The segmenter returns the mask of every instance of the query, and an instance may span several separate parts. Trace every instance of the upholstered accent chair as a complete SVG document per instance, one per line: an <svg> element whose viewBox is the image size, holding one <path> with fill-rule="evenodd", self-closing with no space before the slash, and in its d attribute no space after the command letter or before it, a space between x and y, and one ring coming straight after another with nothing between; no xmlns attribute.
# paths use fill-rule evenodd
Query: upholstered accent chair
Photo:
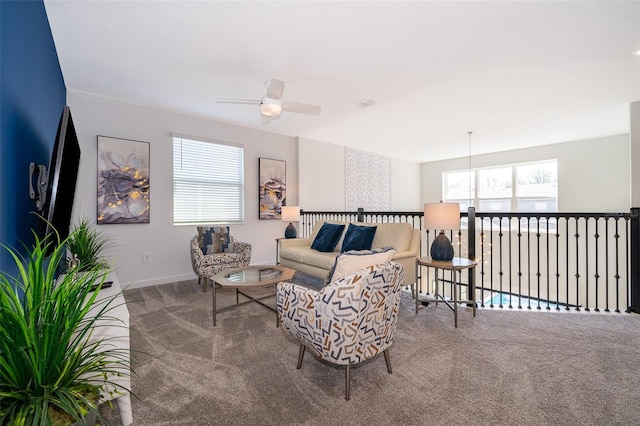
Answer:
<svg viewBox="0 0 640 426"><path fill-rule="evenodd" d="M191 239L190 246L190 250L193 270L199 277L198 284L202 284L203 292L206 292L207 278L227 269L236 268L249 265L251 259L252 247L250 243L237 241L234 237L230 235L228 227L198 227L198 234Z"/></svg>
<svg viewBox="0 0 640 426"><path fill-rule="evenodd" d="M392 373L389 353L389 349L393 342L396 329L403 278L403 265L392 261L370 266L342 277L328 284L318 292L289 282L280 282L277 286L277 309L283 331L287 332L300 342L297 368L300 369L306 348L310 349L315 356L332 363L346 366L345 385L345 399L350 400L350 384L351 366L383 353L388 373Z"/></svg>

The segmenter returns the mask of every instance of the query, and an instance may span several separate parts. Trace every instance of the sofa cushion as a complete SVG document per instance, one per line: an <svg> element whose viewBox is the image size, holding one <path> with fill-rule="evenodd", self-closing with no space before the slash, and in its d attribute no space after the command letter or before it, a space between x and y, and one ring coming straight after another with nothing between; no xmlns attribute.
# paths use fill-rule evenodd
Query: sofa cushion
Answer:
<svg viewBox="0 0 640 426"><path fill-rule="evenodd" d="M341 236L344 229L345 225L341 224L333 224L325 222L314 239L311 248L322 252L332 252Z"/></svg>
<svg viewBox="0 0 640 426"><path fill-rule="evenodd" d="M303 253L304 264L327 270L331 268L335 261L336 256L337 252L319 252L315 250L309 249Z"/></svg>
<svg viewBox="0 0 640 426"><path fill-rule="evenodd" d="M408 223L383 223L378 225L372 246L373 248L377 248L387 246L393 246L398 251L405 251L410 249L413 236L413 227Z"/></svg>
<svg viewBox="0 0 640 426"><path fill-rule="evenodd" d="M354 250L341 253L337 256L333 265L325 279L325 284L335 281L340 278L366 267L380 263L384 263L392 260L396 252L390 245L386 247L370 250Z"/></svg>
<svg viewBox="0 0 640 426"><path fill-rule="evenodd" d="M341 252L345 252L353 250L371 250L377 227L378 226L363 226L355 225L350 223L346 232L342 245Z"/></svg>

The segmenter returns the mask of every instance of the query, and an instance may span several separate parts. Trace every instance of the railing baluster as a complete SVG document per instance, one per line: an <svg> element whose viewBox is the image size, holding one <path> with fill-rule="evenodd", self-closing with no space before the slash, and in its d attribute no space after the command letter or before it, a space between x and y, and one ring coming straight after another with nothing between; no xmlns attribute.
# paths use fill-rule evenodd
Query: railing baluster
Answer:
<svg viewBox="0 0 640 426"><path fill-rule="evenodd" d="M510 217L508 220L508 233L509 237L508 242L508 252L509 256L508 257L509 271L513 270L512 269L512 237L511 239L512 231L512 220ZM512 303L513 290L512 287L512 274L510 273L508 274L509 280L509 308L511 309L513 308Z"/></svg>
<svg viewBox="0 0 640 426"><path fill-rule="evenodd" d="M596 233L592 236L595 240L596 252L596 271L593 277L595 278L596 296L595 306L594 311L599 312L600 310L598 307L598 293L599 289L598 287L600 276L598 272L600 265L598 261L598 256L599 252L598 247L599 247L598 242L599 237L600 239L600 235L598 232L598 223L599 221L596 217ZM589 304L587 301L587 307Z"/></svg>
<svg viewBox="0 0 640 426"><path fill-rule="evenodd" d="M630 301L631 295L630 266L628 261L625 269L626 281L626 290L625 294L628 301ZM630 228L629 230L630 224L630 218L626 217L625 220L625 241L630 241ZM625 244L625 259L630 259L630 244ZM631 302L627 303L627 307L631 306ZM628 309L625 309L625 312L629 312Z"/></svg>
<svg viewBox="0 0 640 426"><path fill-rule="evenodd" d="M536 274L537 280L537 310L541 310L540 300L541 302L541 284L540 280L541 276L540 267L540 240L541 236L540 231L540 220L538 216L536 219L536 244L537 266L536 264L537 270Z"/></svg>
<svg viewBox="0 0 640 426"><path fill-rule="evenodd" d="M620 238L618 225L619 221L619 218L615 218L615 236L614 234L615 242L615 266L616 272L614 277L616 282L616 307L615 312L620 313L619 302L620 299L619 292L620 277L619 272L619 238Z"/></svg>
<svg viewBox="0 0 640 426"><path fill-rule="evenodd" d="M556 216L556 275L556 299L558 303L556 303L556 310L559 311L560 309L560 267L560 234L559 230L560 226L560 218Z"/></svg>
<svg viewBox="0 0 640 426"><path fill-rule="evenodd" d="M610 217L605 217L605 231L606 235L605 244L605 287L606 291L605 296L605 312L610 312L609 306L609 289L610 291L609 282L609 223Z"/></svg>
<svg viewBox="0 0 640 426"><path fill-rule="evenodd" d="M523 276L522 269L522 238L521 221L522 220L518 219L518 232L517 236L518 240L518 294L521 295L522 293L522 274ZM522 309L522 297L518 297L518 309Z"/></svg>
<svg viewBox="0 0 640 426"><path fill-rule="evenodd" d="M484 224L484 220L481 218L479 222L480 223L481 253L481 283L480 285L481 289L485 289L485 241ZM484 291L482 291L482 296L481 298L482 302L481 306L485 308L484 299Z"/></svg>
<svg viewBox="0 0 640 426"><path fill-rule="evenodd" d="M550 221L547 217L546 224L546 298L547 304L546 309L550 311L550 283L551 279L550 274L550 259L549 255L550 251L549 223Z"/></svg>
<svg viewBox="0 0 640 426"><path fill-rule="evenodd" d="M589 244L588 245L589 238L585 238L585 275L584 273L585 279L585 311L589 313L589 267L588 269L589 263L587 260L589 258L588 254L588 250ZM584 235L588 237L589 233L589 216L585 216L585 231Z"/></svg>
<svg viewBox="0 0 640 426"><path fill-rule="evenodd" d="M576 280L575 284L576 292L576 305L575 309L580 312L579 295L579 280L580 276L579 269L579 236L580 238L579 229L579 217L575 219L576 225L576 233L574 234L575 240L576 252L575 261L576 271L575 276Z"/></svg>
<svg viewBox="0 0 640 426"><path fill-rule="evenodd" d="M531 226L530 219L528 216L527 221L527 273L528 271L527 278L527 293L529 296L527 300L527 309L531 311L531 251Z"/></svg>
<svg viewBox="0 0 640 426"><path fill-rule="evenodd" d="M502 294L503 292L503 274L504 276L503 267L503 241L502 236L503 238L502 225L502 218L500 218L498 235L499 237L498 244L499 242L499 269L498 273L499 277L499 293ZM499 307L503 309L502 297L500 297Z"/></svg>
<svg viewBox="0 0 640 426"><path fill-rule="evenodd" d="M493 281L494 283L493 276L493 269L494 271L493 263L493 259L494 255L490 256L490 267L489 274L490 280L491 296L490 307L493 308L493 302L494 292ZM493 216L490 216L489 226L490 244L490 245L492 252L494 247L493 240Z"/></svg>
<svg viewBox="0 0 640 426"><path fill-rule="evenodd" d="M569 310L569 277L570 275L569 262L569 219L568 217L566 220L566 258L565 256L566 262L566 290L565 288L566 293L565 295L566 299L565 310Z"/></svg>

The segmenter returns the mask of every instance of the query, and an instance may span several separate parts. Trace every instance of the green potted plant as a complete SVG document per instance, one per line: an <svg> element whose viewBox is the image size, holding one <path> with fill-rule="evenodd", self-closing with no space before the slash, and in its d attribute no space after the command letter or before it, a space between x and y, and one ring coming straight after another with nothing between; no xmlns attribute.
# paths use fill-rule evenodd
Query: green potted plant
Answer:
<svg viewBox="0 0 640 426"><path fill-rule="evenodd" d="M67 241L67 247L69 255L68 262L72 264L79 263L80 271L84 271L97 267L107 267L108 265L104 257L105 252L113 246L111 239L107 236L99 232L94 225L90 223L89 219L85 217L80 220L73 228L71 233Z"/></svg>
<svg viewBox="0 0 640 426"><path fill-rule="evenodd" d="M89 341L93 331L101 319L113 320L108 313L114 306L115 297L99 297L99 292L92 289L92 284L102 285L108 274L103 265L85 266L83 273L79 273L80 265L70 268L67 273L56 277L59 265L66 260L65 244L77 237L73 230L68 239L57 243L50 257L46 257L46 249L53 242L36 237L34 246L24 254L5 246L17 266L18 274L14 277L0 270L0 425L50 425L87 424L83 417L88 413L93 413L102 421L97 405L100 388L105 384L120 387L109 380L110 375L120 375L128 369L129 352L107 346L104 340Z"/></svg>

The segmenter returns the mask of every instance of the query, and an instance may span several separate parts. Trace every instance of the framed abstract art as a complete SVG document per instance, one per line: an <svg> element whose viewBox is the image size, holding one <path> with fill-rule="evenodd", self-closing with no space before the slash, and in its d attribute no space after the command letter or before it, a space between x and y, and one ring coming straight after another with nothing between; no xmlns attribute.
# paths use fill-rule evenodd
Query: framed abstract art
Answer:
<svg viewBox="0 0 640 426"><path fill-rule="evenodd" d="M278 160L263 158L259 158L259 219L281 219L281 214L282 206L286 204L286 162L282 160Z"/></svg>
<svg viewBox="0 0 640 426"><path fill-rule="evenodd" d="M150 144L145 142L98 136L97 197L97 224L126 224L149 223L150 217L149 172L150 166Z"/></svg>

